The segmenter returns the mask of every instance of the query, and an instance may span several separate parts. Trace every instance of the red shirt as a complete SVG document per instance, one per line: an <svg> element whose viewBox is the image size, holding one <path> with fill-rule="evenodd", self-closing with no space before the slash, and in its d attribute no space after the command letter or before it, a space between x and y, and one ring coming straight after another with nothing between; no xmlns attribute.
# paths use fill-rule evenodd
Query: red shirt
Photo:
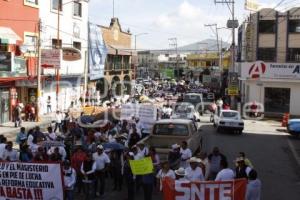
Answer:
<svg viewBox="0 0 300 200"><path fill-rule="evenodd" d="M82 151L77 151L79 152L74 153L71 158L71 166L77 171L75 172L79 172L81 168L82 163L87 159L87 155L86 153Z"/></svg>

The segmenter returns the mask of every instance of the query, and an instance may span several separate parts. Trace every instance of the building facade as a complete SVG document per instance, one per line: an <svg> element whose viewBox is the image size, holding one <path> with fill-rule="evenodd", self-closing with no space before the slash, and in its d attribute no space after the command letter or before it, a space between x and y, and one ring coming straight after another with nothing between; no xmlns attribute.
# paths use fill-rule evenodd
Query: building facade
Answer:
<svg viewBox="0 0 300 200"><path fill-rule="evenodd" d="M12 112L17 102L23 103L25 105L28 103L36 103L36 79L37 53L36 49L37 43L38 26L39 18L39 6L38 1L26 0L19 0L3 1L0 1L1 12L0 13L0 124L7 122L12 119Z"/></svg>
<svg viewBox="0 0 300 200"><path fill-rule="evenodd" d="M47 1L39 1L40 5L40 11L39 13L42 25L41 36L41 49L61 49L62 53L59 70L43 68L42 73L43 78L42 85L43 90L41 102L46 102L48 97L50 96L53 110L57 108L61 110L67 109L72 101L76 104L79 103L79 98L84 95L83 84L83 79L87 60L88 34L88 1L86 0L75 1L61 0L49 0ZM81 55L76 58L71 56L74 52ZM42 111L46 113L46 104L43 103ZM56 95L58 92L58 102L56 99ZM59 82L59 86L57 89L57 80Z"/></svg>
<svg viewBox="0 0 300 200"><path fill-rule="evenodd" d="M300 92L299 62L300 60L300 8L293 8L288 11L282 13L272 9L263 9L256 13L250 15L249 20L243 24L244 27L240 28L239 41L241 43L238 55L241 56L237 59L241 62L238 63L241 83L241 95L243 103L255 101L262 103L266 114L275 115L281 114L287 112L293 115L300 115L300 110L297 104Z"/></svg>

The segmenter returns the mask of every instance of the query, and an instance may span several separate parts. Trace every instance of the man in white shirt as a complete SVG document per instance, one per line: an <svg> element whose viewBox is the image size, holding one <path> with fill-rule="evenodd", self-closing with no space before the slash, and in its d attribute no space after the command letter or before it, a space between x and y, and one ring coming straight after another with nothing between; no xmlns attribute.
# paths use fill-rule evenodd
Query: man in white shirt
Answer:
<svg viewBox="0 0 300 200"><path fill-rule="evenodd" d="M52 127L48 127L47 131L48 129L47 140L51 140L52 141L56 140L56 136L57 137L54 130L54 133Z"/></svg>
<svg viewBox="0 0 300 200"><path fill-rule="evenodd" d="M76 171L71 166L70 161L67 160L63 162L64 167L63 171L64 177L64 182L65 192L65 196L66 200L73 200L74 198L74 186L76 182Z"/></svg>
<svg viewBox="0 0 300 200"><path fill-rule="evenodd" d="M5 149L3 153L3 160L10 161L15 161L19 160L19 156L17 151L12 148L13 147L13 143L10 141L8 142L7 143Z"/></svg>
<svg viewBox="0 0 300 200"><path fill-rule="evenodd" d="M0 142L0 161L3 160L3 154L5 150L6 145L6 141L7 141L5 137L1 135Z"/></svg>
<svg viewBox="0 0 300 200"><path fill-rule="evenodd" d="M191 165L185 169L186 173L186 178L190 181L203 181L205 180L202 172L202 169L198 166L201 161L201 160L195 157L193 157L189 159L188 162Z"/></svg>
<svg viewBox="0 0 300 200"><path fill-rule="evenodd" d="M177 181L184 181L188 182L187 178L186 180L186 174L187 176L185 169L181 167L179 169L175 170L176 180Z"/></svg>
<svg viewBox="0 0 300 200"><path fill-rule="evenodd" d="M149 150L147 146L144 146L146 145L142 142L140 143L137 144L137 145L139 149L140 150L138 150L141 157L145 157L149 155Z"/></svg>
<svg viewBox="0 0 300 200"><path fill-rule="evenodd" d="M257 177L257 173L256 171L252 169L249 174L249 179L246 192L246 200L260 200L261 193L261 189L262 185L260 180Z"/></svg>
<svg viewBox="0 0 300 200"><path fill-rule="evenodd" d="M227 181L234 180L235 176L234 171L232 169L228 168L228 164L227 160L221 160L220 164L221 168L221 169L220 173L219 171L216 177L215 181Z"/></svg>
<svg viewBox="0 0 300 200"><path fill-rule="evenodd" d="M62 121L63 117L61 112L58 110L57 110L55 114L55 126L54 131L55 133L58 127L59 131L61 131Z"/></svg>
<svg viewBox="0 0 300 200"><path fill-rule="evenodd" d="M85 199L92 199L93 196L94 198L94 192L92 195L93 185L95 181L96 161L95 163L92 159L92 154L88 154L87 159L83 162L81 166L81 171L80 169L82 176L83 174L83 178L82 182L84 183L84 191L86 196Z"/></svg>
<svg viewBox="0 0 300 200"><path fill-rule="evenodd" d="M190 149L188 148L187 147L187 142L185 141L183 141L181 147L180 152L181 154L181 158L180 167L187 168L189 166L187 162L187 160L188 160L192 157L192 153Z"/></svg>
<svg viewBox="0 0 300 200"><path fill-rule="evenodd" d="M62 160L64 161L66 158L67 154L65 148L63 146L59 146L58 149L59 149L59 154L62 155ZM58 147L52 146L48 151L47 153L49 156L54 153L55 148L56 148Z"/></svg>
<svg viewBox="0 0 300 200"><path fill-rule="evenodd" d="M110 160L108 156L104 151L104 149L102 145L98 145L97 148L97 153L96 151L93 155L93 160L95 161L96 165L96 176L95 191L97 191L98 182L100 182L100 194L102 196L104 195L105 183L105 170L107 169L108 165L110 162ZM97 197L99 194L97 193L96 193Z"/></svg>

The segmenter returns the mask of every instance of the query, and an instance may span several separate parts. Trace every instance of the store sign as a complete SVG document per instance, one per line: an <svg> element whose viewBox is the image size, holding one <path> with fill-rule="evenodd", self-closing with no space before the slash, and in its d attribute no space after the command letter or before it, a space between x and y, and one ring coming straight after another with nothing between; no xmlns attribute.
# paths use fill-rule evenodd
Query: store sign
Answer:
<svg viewBox="0 0 300 200"><path fill-rule="evenodd" d="M254 63L242 63L241 68L241 78L256 79L262 78L277 79L294 79L299 80L300 78L300 63L266 63L262 61L258 61Z"/></svg>
<svg viewBox="0 0 300 200"><path fill-rule="evenodd" d="M237 86L229 86L227 90L227 95L231 96L235 96L239 95L239 90Z"/></svg>
<svg viewBox="0 0 300 200"><path fill-rule="evenodd" d="M64 47L63 49L62 47L63 53L63 60L66 61L76 61L81 59L81 54L80 50L74 48L68 47Z"/></svg>
<svg viewBox="0 0 300 200"><path fill-rule="evenodd" d="M27 64L26 59L19 57L15 57L14 60L14 64L12 68L12 72L14 72L20 74L27 74Z"/></svg>
<svg viewBox="0 0 300 200"><path fill-rule="evenodd" d="M19 80L15 81L16 88L17 87L32 87L37 86L37 79L33 79L32 81L30 80Z"/></svg>
<svg viewBox="0 0 300 200"><path fill-rule="evenodd" d="M12 61L11 56L12 58L11 52L1 52L0 50L0 71L5 71L9 72L11 71Z"/></svg>
<svg viewBox="0 0 300 200"><path fill-rule="evenodd" d="M44 68L60 68L61 56L61 50L59 49L42 49L41 52L41 66Z"/></svg>

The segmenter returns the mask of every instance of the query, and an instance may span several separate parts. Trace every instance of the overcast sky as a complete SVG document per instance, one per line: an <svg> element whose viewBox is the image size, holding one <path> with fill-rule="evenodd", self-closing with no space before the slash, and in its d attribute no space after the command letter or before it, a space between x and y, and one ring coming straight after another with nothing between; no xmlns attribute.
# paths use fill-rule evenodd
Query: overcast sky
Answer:
<svg viewBox="0 0 300 200"><path fill-rule="evenodd" d="M125 31L129 28L132 34L147 33L147 35L139 36L137 40L137 49L160 49L169 47L169 43L168 38L176 37L178 42L178 46L184 45L210 38L216 38L209 28L205 28L203 24L217 23L219 27L224 27L231 14L227 6L219 4L215 5L213 0L115 0L115 17L119 18L123 30ZM113 15L113 0L90 0L89 13L90 21L97 24L108 26ZM244 10L244 0L236 0L236 5L235 7L237 19L241 23L250 12ZM277 9L285 9L292 6L299 5L300 0L284 0ZM263 7L269 7L273 8L282 0L258 0ZM220 34L224 42L231 42L231 32L228 30L220 30Z"/></svg>

